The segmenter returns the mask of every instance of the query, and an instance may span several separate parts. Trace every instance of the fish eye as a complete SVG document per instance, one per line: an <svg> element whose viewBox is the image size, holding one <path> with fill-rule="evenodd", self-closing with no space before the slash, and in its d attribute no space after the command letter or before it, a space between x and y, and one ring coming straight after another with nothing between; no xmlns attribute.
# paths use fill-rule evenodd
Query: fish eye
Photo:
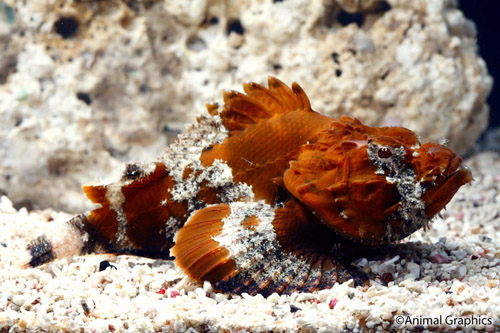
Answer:
<svg viewBox="0 0 500 333"><path fill-rule="evenodd" d="M380 147L377 152L377 156L380 158L386 159L391 157L392 155L392 153L390 149L386 147Z"/></svg>

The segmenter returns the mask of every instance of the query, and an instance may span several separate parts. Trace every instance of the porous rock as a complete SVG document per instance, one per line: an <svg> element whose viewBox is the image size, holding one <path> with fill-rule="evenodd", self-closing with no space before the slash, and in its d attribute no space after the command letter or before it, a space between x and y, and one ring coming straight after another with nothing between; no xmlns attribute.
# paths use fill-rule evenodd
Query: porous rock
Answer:
<svg viewBox="0 0 500 333"><path fill-rule="evenodd" d="M343 114L358 117L368 125L402 125L416 131L425 142L447 138L452 149L463 152L472 146L487 124L488 108L485 102L492 83L483 60L477 54L475 25L466 19L452 0L386 1L206 1L21 1L5 0L0 7L0 43L3 51L0 63L0 191L9 195L17 206L51 207L77 212L88 208L80 188L81 184L109 174L122 161L150 159L160 156L163 149L183 128L184 122L193 122L195 113L203 111L204 103L211 99L219 99L223 89L239 89L244 81L265 82L268 75L275 75L289 84L296 80L307 91L315 110L337 117Z"/></svg>

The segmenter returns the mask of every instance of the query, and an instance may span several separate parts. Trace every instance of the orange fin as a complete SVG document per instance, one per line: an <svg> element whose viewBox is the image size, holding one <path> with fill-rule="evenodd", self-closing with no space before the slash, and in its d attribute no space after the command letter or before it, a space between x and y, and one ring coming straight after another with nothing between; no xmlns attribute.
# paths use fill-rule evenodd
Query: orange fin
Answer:
<svg viewBox="0 0 500 333"><path fill-rule="evenodd" d="M112 244L118 231L117 212L110 207L110 203L107 197L107 192L108 190L106 185L84 185L82 187L85 194L93 203L99 204L102 206L93 210L89 213L87 222L94 230L94 237L97 238L97 242L102 244L104 247L111 246L108 250L112 251Z"/></svg>
<svg viewBox="0 0 500 333"><path fill-rule="evenodd" d="M227 91L223 92L224 108L220 115L224 124L229 131L241 130L252 124L254 124L271 117L275 114L285 113L299 110L310 111L311 109L309 99L303 90L298 84L294 82L291 89L281 81L273 77L268 77L268 83L269 89L256 83L246 83L242 86L246 94L234 91ZM214 111L210 108L209 111Z"/></svg>
<svg viewBox="0 0 500 333"><path fill-rule="evenodd" d="M183 221L174 217L182 216L187 211L183 205L172 200L169 191L175 184L162 161L154 164L145 166L138 164L128 164L121 178L114 182L106 184L88 185L83 186L84 192L91 201L102 206L91 211L88 217L88 223L102 244L107 246L109 252L132 253L152 257L167 258L169 249L173 244L172 237Z"/></svg>
<svg viewBox="0 0 500 333"><path fill-rule="evenodd" d="M208 280L219 290L225 292L269 295L273 293L290 293L296 290L312 290L323 287L328 289L336 282L342 282L356 277L353 271L331 258L331 245L328 238L315 235L318 230L324 231L324 226L313 227L317 222L311 221L299 204L291 200L283 207L276 207L260 202L235 202L228 204L208 206L194 213L177 234L176 243L170 253L176 257L175 263L192 277L199 281Z"/></svg>
<svg viewBox="0 0 500 333"><path fill-rule="evenodd" d="M235 270L235 265L234 261L229 259L229 254L228 250L221 246L213 238L220 234L222 230L223 224L222 220L230 214L230 206L225 205L212 205L196 211L179 231L176 237L176 243L171 250L171 255L175 257L175 264L180 267L189 275L195 279L200 281L207 280L212 282L220 280L229 275Z"/></svg>
<svg viewBox="0 0 500 333"><path fill-rule="evenodd" d="M107 190L105 185L83 185L82 187L84 192L89 199L90 199L92 203L95 203L103 205L107 204L108 199L106 197Z"/></svg>

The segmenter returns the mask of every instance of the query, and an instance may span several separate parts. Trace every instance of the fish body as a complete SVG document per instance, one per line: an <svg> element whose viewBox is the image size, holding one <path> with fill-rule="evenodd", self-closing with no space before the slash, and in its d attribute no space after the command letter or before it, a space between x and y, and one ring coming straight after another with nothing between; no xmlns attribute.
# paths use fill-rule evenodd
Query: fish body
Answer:
<svg viewBox="0 0 500 333"><path fill-rule="evenodd" d="M398 127L369 127L350 117L335 119L314 112L304 91L294 82L290 88L276 78L269 77L268 88L255 83L243 84L244 92L227 91L223 93L224 105L207 104L208 114L200 117L177 142L168 147L164 155L153 162L127 164L118 177L108 182L82 186L86 194L99 208L76 216L53 233L40 236L28 244L27 266L35 267L58 258L87 253L127 253L166 259L175 259L175 263L197 281L209 280L218 290L235 293L268 294L325 288L349 279L362 283L364 276L349 263L350 253L365 246L393 243L424 227L445 206L461 186L471 181L471 173L462 163L461 158L446 147L431 143L421 145L416 135L409 130Z"/></svg>

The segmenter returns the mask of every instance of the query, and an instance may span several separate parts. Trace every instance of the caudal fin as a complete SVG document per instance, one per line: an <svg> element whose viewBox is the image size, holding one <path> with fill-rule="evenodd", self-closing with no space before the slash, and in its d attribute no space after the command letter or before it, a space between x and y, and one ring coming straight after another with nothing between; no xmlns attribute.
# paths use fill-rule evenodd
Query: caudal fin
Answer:
<svg viewBox="0 0 500 333"><path fill-rule="evenodd" d="M50 262L54 260L92 252L99 252L86 229L88 225L88 219L89 213L84 213L76 216L65 223L60 225L50 232L39 236L28 243L25 255L21 258L20 266L24 268L35 267Z"/></svg>

